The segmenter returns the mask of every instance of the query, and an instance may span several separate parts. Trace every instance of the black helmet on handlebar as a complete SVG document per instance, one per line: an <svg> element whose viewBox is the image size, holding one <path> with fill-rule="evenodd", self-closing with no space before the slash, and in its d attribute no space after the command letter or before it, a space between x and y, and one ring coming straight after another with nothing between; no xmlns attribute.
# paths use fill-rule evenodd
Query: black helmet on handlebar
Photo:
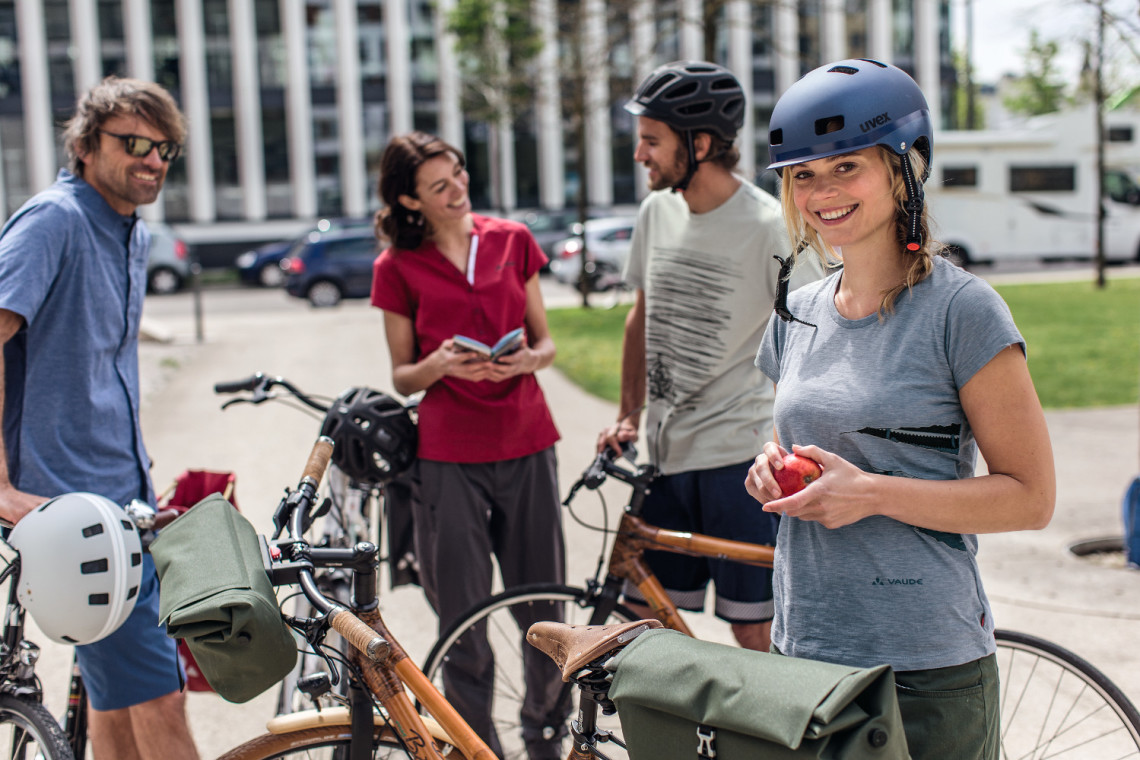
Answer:
<svg viewBox="0 0 1140 760"><path fill-rule="evenodd" d="M417 450L417 428L407 408L389 395L369 388L353 387L342 393L329 407L320 434L330 437L334 443L332 462L350 478L359 483L384 485L406 470L415 461Z"/></svg>

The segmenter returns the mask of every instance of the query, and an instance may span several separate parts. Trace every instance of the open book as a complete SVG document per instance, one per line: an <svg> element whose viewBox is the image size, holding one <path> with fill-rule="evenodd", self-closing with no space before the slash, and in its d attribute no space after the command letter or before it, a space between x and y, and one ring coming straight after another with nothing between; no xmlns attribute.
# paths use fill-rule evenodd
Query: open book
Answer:
<svg viewBox="0 0 1140 760"><path fill-rule="evenodd" d="M525 336L523 328L516 328L503 336L492 346L462 335L455 335L453 339L457 349L475 353L486 359L495 360L502 356L510 354L520 349L525 341Z"/></svg>

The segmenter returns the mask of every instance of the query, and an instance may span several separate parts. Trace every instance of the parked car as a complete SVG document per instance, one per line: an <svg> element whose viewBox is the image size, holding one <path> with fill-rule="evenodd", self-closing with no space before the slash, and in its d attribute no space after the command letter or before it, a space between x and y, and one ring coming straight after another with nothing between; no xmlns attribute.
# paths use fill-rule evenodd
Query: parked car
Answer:
<svg viewBox="0 0 1140 760"><path fill-rule="evenodd" d="M190 275L191 269L187 244L176 236L172 229L165 224L148 222L147 226L151 234L151 240L148 260L147 279L148 292L158 295L170 294L181 290Z"/></svg>
<svg viewBox="0 0 1140 760"><path fill-rule="evenodd" d="M632 235L636 217L632 215L599 218L586 221L584 227L589 263L595 271L602 272L614 277L620 277L630 254ZM582 225L575 225L576 234L556 244L551 264L551 272L558 281L569 284L577 284L581 268Z"/></svg>
<svg viewBox="0 0 1140 760"><path fill-rule="evenodd" d="M371 228L352 228L325 232L312 232L294 246L281 264L286 274L285 289L289 295L307 299L315 307L328 307L336 305L344 298L364 298L371 294L372 265L379 252L378 242Z"/></svg>
<svg viewBox="0 0 1140 760"><path fill-rule="evenodd" d="M303 245L311 234L328 232L341 229L372 229L373 220L369 218L328 218L319 220L313 229L291 240L269 242L255 249L242 253L235 261L240 280L247 285L267 287L278 287L284 284L286 275L281 263L294 247Z"/></svg>

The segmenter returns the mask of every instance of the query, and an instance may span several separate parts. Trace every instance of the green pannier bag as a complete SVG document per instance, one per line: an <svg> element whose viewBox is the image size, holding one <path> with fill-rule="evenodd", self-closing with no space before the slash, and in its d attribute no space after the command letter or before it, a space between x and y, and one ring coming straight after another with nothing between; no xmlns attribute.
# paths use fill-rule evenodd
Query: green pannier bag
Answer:
<svg viewBox="0 0 1140 760"><path fill-rule="evenodd" d="M860 669L757 652L696 640L674 631L653 629L639 636L606 667L614 672L610 696L616 706L631 760L745 759L786 760L816 758L831 760L909 760L896 694L893 673L888 666Z"/></svg>
<svg viewBox="0 0 1140 760"><path fill-rule="evenodd" d="M296 641L281 615L271 582L265 572L257 535L250 523L218 493L204 499L160 532L150 548L160 580L160 619L171 637L184 639L209 685L226 700L239 703L248 701L281 680L293 668L297 657Z"/></svg>

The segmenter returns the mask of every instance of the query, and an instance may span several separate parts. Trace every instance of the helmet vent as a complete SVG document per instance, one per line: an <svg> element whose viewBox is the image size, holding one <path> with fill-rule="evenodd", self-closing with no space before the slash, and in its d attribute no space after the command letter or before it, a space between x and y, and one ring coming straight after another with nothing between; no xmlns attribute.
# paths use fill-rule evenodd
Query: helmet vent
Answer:
<svg viewBox="0 0 1140 760"><path fill-rule="evenodd" d="M135 528L134 524L129 520L124 519L120 521L123 529L129 532L134 530Z"/></svg>
<svg viewBox="0 0 1140 760"><path fill-rule="evenodd" d="M710 84L710 90L715 91L733 91L739 89L739 85L735 79L730 77L723 77L716 80Z"/></svg>
<svg viewBox="0 0 1140 760"><path fill-rule="evenodd" d="M109 564L106 558L80 563L80 573L86 575L100 573L106 573L109 569Z"/></svg>
<svg viewBox="0 0 1140 760"><path fill-rule="evenodd" d="M647 101L651 100L666 86L676 81L676 76L662 77L649 84L643 92L639 93L638 98L640 100Z"/></svg>
<svg viewBox="0 0 1140 760"><path fill-rule="evenodd" d="M815 135L824 135L844 130L844 117L840 114L819 119L815 121Z"/></svg>
<svg viewBox="0 0 1140 760"><path fill-rule="evenodd" d="M109 594L105 593L88 594L88 604L94 606L105 606L110 603Z"/></svg>
<svg viewBox="0 0 1140 760"><path fill-rule="evenodd" d="M712 109L712 104L708 102L703 102L686 106L678 109L678 113L688 116L698 116L710 112Z"/></svg>
<svg viewBox="0 0 1140 760"><path fill-rule="evenodd" d="M141 553L131 553L131 566L135 567L141 564Z"/></svg>
<svg viewBox="0 0 1140 760"><path fill-rule="evenodd" d="M132 599L137 595L139 588L138 586L132 586L128 592L127 599Z"/></svg>
<svg viewBox="0 0 1140 760"><path fill-rule="evenodd" d="M671 100L690 96L698 90L699 86L697 82L690 81L682 83L665 94L665 97Z"/></svg>
<svg viewBox="0 0 1140 760"><path fill-rule="evenodd" d="M90 538L94 536L100 535L104 532L104 528L101 523L97 523L84 528L83 527L82 534L84 538Z"/></svg>
<svg viewBox="0 0 1140 760"><path fill-rule="evenodd" d="M776 128L778 129L771 130L769 134L769 141L771 145L782 145L784 141L782 128Z"/></svg>
<svg viewBox="0 0 1140 760"><path fill-rule="evenodd" d="M860 72L858 69L850 66L837 65L828 70L829 73L840 73L850 75L854 75Z"/></svg>
<svg viewBox="0 0 1140 760"><path fill-rule="evenodd" d="M875 59L863 58L862 57L861 61L874 65L880 68L884 69L888 68L888 65Z"/></svg>

